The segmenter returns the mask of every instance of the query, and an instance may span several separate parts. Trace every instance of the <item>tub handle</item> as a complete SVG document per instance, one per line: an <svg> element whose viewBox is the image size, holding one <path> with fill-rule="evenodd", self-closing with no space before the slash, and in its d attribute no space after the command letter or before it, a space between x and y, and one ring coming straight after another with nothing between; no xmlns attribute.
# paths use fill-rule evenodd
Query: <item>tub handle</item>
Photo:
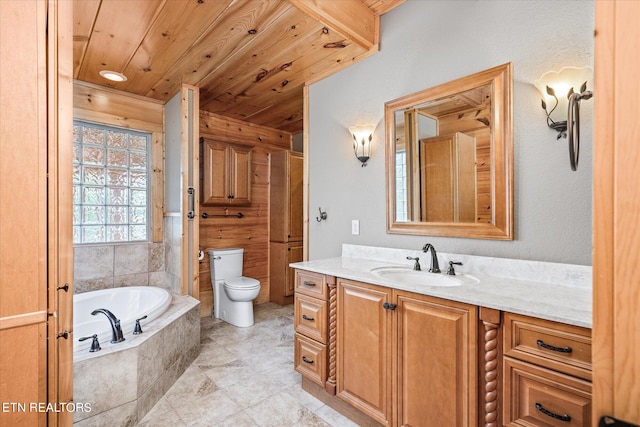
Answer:
<svg viewBox="0 0 640 427"><path fill-rule="evenodd" d="M84 341L91 338L93 339L89 352L96 352L101 350L97 334L93 334L95 335L79 338L79 341Z"/></svg>
<svg viewBox="0 0 640 427"><path fill-rule="evenodd" d="M141 334L143 331L140 324L140 320L143 320L147 318L147 315L135 320L135 324L133 334L136 335Z"/></svg>

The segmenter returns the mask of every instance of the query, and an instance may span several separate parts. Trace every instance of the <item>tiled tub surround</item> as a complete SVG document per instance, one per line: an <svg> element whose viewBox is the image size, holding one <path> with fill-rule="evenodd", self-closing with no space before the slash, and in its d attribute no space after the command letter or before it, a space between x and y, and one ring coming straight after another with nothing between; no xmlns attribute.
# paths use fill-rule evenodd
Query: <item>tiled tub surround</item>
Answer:
<svg viewBox="0 0 640 427"><path fill-rule="evenodd" d="M478 279L479 283L462 285L457 287L413 286L382 278L370 272L375 268L395 266L412 267L413 261L406 260L407 256L419 257L422 268L427 274L431 259L430 254L417 251L343 244L341 257L316 260L291 264L292 267L348 279L365 282L490 308L588 328L592 327L592 267L587 266L442 253L438 252L438 259L441 271L446 272L449 261L461 261L463 265L455 267L456 273L468 274Z"/></svg>
<svg viewBox="0 0 640 427"><path fill-rule="evenodd" d="M74 247L74 293L79 293L110 288L128 286L155 286L163 288L175 293L180 293L180 255L181 221L180 216L171 215L163 218L164 241L157 243L123 243L113 244L79 245Z"/></svg>
<svg viewBox="0 0 640 427"><path fill-rule="evenodd" d="M180 376L199 354L200 348L200 302L186 295L173 295L172 303L164 314L153 322L143 326L143 334L137 336L127 335L124 342L117 344L101 343L102 350L96 353L85 352L74 354L74 402L91 403L91 412L79 413L74 414L74 424L80 427L89 426L133 426L148 412Z"/></svg>

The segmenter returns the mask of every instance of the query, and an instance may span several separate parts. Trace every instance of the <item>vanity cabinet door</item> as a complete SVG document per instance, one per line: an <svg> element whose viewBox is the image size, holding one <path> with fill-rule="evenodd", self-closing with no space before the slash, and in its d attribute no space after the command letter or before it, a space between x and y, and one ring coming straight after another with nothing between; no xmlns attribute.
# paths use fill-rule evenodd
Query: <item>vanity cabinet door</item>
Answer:
<svg viewBox="0 0 640 427"><path fill-rule="evenodd" d="M477 381L477 307L455 302L394 290L396 307L393 328L397 337L397 361L395 385L395 400L397 407L397 426L468 426L477 425L478 390Z"/></svg>
<svg viewBox="0 0 640 427"><path fill-rule="evenodd" d="M391 289L339 279L337 285L338 318L337 323L337 395L358 409L384 425L391 425L391 359L392 347L391 336L392 310L384 307L391 303Z"/></svg>

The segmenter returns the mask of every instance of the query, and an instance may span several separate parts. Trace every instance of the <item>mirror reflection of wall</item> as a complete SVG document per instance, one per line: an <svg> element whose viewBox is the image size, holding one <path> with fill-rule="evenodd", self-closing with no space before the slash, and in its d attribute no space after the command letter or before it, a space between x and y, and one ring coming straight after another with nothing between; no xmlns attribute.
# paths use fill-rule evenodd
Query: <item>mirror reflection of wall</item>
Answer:
<svg viewBox="0 0 640 427"><path fill-rule="evenodd" d="M423 222L461 222L470 223L491 221L491 179L490 162L486 162L490 154L491 130L490 124L491 112L491 83L409 107L395 112L396 160L396 222L418 221Z"/></svg>

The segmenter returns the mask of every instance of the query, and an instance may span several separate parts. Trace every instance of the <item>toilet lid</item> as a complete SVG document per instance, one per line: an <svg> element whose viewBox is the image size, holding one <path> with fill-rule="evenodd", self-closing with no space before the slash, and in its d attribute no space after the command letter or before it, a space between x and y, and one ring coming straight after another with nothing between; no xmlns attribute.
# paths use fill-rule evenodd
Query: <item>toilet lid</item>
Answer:
<svg viewBox="0 0 640 427"><path fill-rule="evenodd" d="M225 279L225 286L232 289L245 289L259 287L261 283L257 280L252 278L242 277L236 277L238 278Z"/></svg>

